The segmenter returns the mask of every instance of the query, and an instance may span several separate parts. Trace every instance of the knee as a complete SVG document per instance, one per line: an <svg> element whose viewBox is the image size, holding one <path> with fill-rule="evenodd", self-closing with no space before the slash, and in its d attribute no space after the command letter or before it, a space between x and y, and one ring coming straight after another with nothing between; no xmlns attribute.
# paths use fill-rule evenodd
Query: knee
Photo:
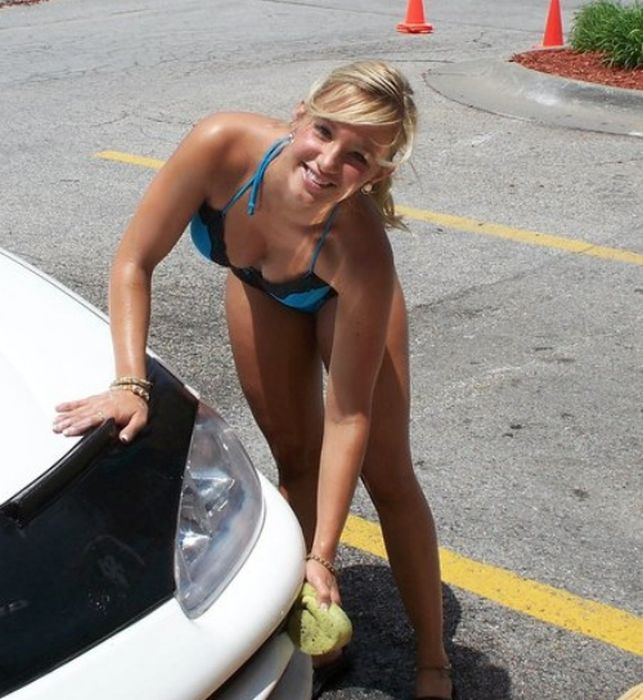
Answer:
<svg viewBox="0 0 643 700"><path fill-rule="evenodd" d="M319 474L320 445L315 441L306 440L300 433L288 432L282 430L266 436L278 468L281 483L290 483Z"/></svg>
<svg viewBox="0 0 643 700"><path fill-rule="evenodd" d="M363 480L369 494L376 508L379 513L411 508L420 503L425 502L424 495L410 465L408 469L400 470L395 469L383 470L378 470L376 474L368 474L368 468Z"/></svg>

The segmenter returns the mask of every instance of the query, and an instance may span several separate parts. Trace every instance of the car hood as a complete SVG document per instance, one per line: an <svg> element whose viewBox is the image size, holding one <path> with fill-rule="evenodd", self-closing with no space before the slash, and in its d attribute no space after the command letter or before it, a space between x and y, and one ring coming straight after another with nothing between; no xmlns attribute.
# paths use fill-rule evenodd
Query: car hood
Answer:
<svg viewBox="0 0 643 700"><path fill-rule="evenodd" d="M3 467L0 471L0 503L5 501L44 472L73 447L78 440L53 433L52 428L56 403L85 396L104 390L113 377L113 365L109 327L104 316L47 276L0 249L0 414Z"/></svg>

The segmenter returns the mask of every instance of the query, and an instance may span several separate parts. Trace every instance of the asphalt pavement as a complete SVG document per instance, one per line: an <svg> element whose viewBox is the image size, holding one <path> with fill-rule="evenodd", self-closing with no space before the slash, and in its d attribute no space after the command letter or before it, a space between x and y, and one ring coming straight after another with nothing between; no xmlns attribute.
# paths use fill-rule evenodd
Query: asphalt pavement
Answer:
<svg viewBox="0 0 643 700"><path fill-rule="evenodd" d="M50 0L39 5L0 8L0 245L28 259L104 309L108 264L120 234L154 169L133 164L136 155L163 161L197 118L213 110L257 110L287 118L312 79L339 63L372 56L395 62L414 84L422 125L412 165L398 176L395 199L410 210L410 231L390 234L409 307L413 377L412 439L417 472L436 515L442 546L475 572L478 561L578 597L582 603L598 602L638 620L643 613L641 496L643 492L642 359L643 156L641 95L543 76L508 62L511 55L534 47L540 40L547 5L521 0L434 2L424 4L435 33L414 37L395 32L406 3L382 0L222 0L216 3L158 0ZM530 615L502 602L509 590L487 598L466 585L444 584L447 637L463 700L612 700L643 679L642 655L566 625L564 602L560 624L548 623L535 596ZM156 273L151 346L222 411L243 438L255 462L274 479L274 467L244 403L233 370L222 313L221 271L210 268L183 239ZM333 700L408 698L413 677L413 641L388 568L374 548L343 546L341 591L356 628L352 670L326 698ZM352 507L355 517L374 523L377 516L361 488ZM108 149L131 155L130 164L95 157ZM580 2L562 3L566 28Z"/></svg>

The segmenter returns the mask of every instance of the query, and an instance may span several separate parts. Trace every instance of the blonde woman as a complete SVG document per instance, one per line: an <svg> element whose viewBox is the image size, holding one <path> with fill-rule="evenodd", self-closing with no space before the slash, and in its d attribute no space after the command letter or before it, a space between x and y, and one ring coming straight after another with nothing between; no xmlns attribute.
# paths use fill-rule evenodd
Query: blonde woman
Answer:
<svg viewBox="0 0 643 700"><path fill-rule="evenodd" d="M409 443L409 380L406 309L385 228L398 225L389 189L395 168L410 155L417 118L409 83L396 69L374 60L341 67L316 84L298 108L291 124L256 114L217 114L204 119L189 133L149 187L123 237L113 264L110 288L110 313L117 377L140 378L128 391L114 391L59 406L54 430L75 436L98 424L105 416L116 419L122 442L131 442L147 420L145 349L149 325L151 276L156 265L169 253L189 223L197 249L214 262L227 267L226 312L231 344L241 386L278 465L280 488L299 518L309 549L305 578L316 588L321 604L341 600L333 563L358 477L362 479L377 508L392 569L417 637L416 698L454 698L449 666L443 643L440 573L433 518L413 471ZM316 694L345 664L344 653L316 660ZM328 371L327 395L322 395L322 367Z"/></svg>

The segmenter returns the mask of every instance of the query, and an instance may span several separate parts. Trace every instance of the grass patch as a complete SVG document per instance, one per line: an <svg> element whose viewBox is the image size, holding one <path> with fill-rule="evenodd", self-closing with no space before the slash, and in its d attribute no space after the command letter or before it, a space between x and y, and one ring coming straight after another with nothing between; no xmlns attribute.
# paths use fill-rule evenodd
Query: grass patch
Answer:
<svg viewBox="0 0 643 700"><path fill-rule="evenodd" d="M643 68L643 6L638 1L631 5L625 6L613 0L597 0L580 9L575 15L570 37L571 47L578 52L598 51L604 54L605 63L611 67L617 66L628 69Z"/></svg>

